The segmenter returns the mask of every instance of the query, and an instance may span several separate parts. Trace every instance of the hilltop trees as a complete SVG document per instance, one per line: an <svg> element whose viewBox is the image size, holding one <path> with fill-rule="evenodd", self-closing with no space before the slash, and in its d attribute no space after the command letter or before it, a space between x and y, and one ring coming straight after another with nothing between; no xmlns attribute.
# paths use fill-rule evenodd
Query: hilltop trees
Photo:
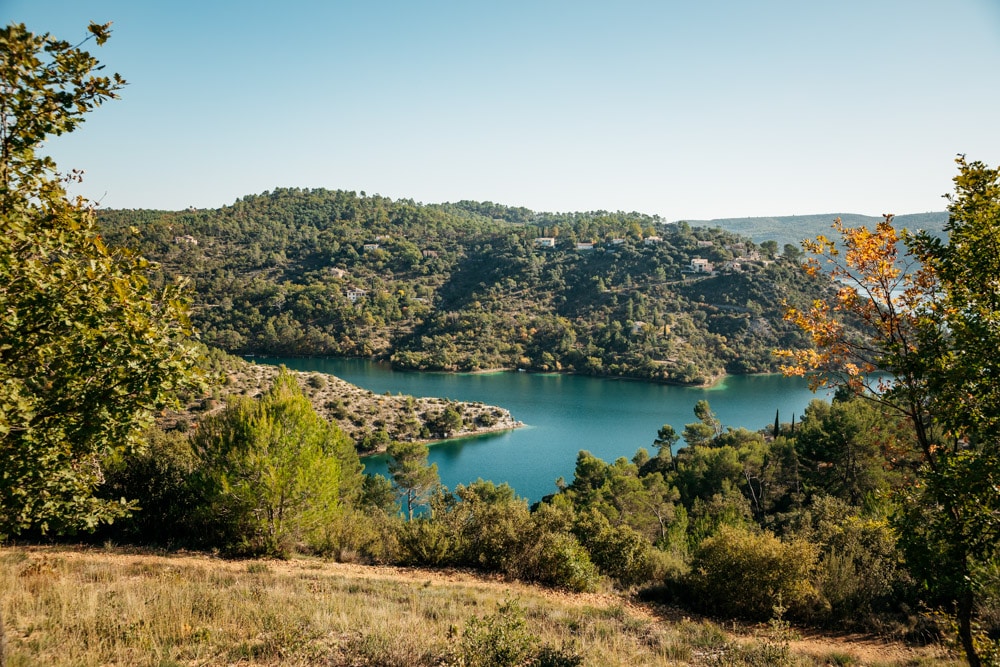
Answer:
<svg viewBox="0 0 1000 667"><path fill-rule="evenodd" d="M76 171L68 179L59 174L52 159L36 153L48 137L74 131L92 109L115 97L125 82L119 75L101 76L98 61L81 48L47 35L33 35L23 25L12 24L0 31L0 271L0 525L0 536L32 531L55 533L90 528L128 512L128 502L95 499L94 490L102 481L102 461L111 454L136 447L154 412L170 402L174 391L189 380L195 353L182 342L190 333L181 284L153 290L146 276L148 262L138 255L106 244L98 232L94 213L82 198L70 199L63 181L80 178ZM90 24L90 36L99 46L108 39L110 26Z"/></svg>

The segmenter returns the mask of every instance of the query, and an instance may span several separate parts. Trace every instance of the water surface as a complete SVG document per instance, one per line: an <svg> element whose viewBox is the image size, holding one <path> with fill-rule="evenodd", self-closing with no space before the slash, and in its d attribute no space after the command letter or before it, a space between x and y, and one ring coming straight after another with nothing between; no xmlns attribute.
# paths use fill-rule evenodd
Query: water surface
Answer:
<svg viewBox="0 0 1000 667"><path fill-rule="evenodd" d="M442 482L451 488L481 478L510 484L519 494L533 502L556 490L556 478L572 479L577 452L584 449L609 462L623 456L631 458L640 446L653 451L652 442L662 424L671 424L679 434L686 423L694 422L693 407L698 400L707 399L724 425L755 430L771 425L778 409L783 422L800 415L814 395L802 378L786 378L779 375L733 376L710 388L678 387L640 382L556 374L510 373L478 374L449 374L393 371L389 366L365 360L332 358L269 358L256 360L265 363L281 363L294 370L326 372L371 391L482 402L507 408L525 427L512 431L438 443L431 447L430 462L437 463ZM365 458L367 472L386 474L384 457Z"/></svg>

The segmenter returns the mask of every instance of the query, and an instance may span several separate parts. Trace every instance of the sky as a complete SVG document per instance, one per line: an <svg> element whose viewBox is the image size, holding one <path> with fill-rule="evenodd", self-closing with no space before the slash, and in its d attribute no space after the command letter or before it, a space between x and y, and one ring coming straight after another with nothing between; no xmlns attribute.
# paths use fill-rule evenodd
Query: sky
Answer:
<svg viewBox="0 0 1000 667"><path fill-rule="evenodd" d="M76 132L52 139L45 148L63 170L83 169L86 181L76 190L107 208L214 208L278 187L343 189L431 203L464 200L489 201L541 211L635 210L670 220L830 213L897 214L944 210L958 153L994 166L1000 162L1000 0L617 0L356 0L232 0L0 0L0 19L76 42L91 22L114 21L111 41L87 49L130 83L118 99L98 108Z"/></svg>

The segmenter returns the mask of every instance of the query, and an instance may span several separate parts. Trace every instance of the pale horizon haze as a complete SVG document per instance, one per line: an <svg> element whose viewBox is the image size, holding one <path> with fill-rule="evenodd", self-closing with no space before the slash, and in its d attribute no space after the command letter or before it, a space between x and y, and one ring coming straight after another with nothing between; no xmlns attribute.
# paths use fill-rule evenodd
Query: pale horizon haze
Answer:
<svg viewBox="0 0 1000 667"><path fill-rule="evenodd" d="M1000 0L740 1L422 1L150 2L115 0L0 0L0 18L76 43L85 36L88 22L113 22L112 38L101 48L89 42L88 50L129 82L120 97L96 110L76 132L51 140L45 148L63 170L84 169L86 182L76 191L108 208L215 208L276 187L344 189L432 203L469 199L549 211L623 210L659 215L668 220L834 213L901 214L944 210L958 153L994 166L1000 163Z"/></svg>

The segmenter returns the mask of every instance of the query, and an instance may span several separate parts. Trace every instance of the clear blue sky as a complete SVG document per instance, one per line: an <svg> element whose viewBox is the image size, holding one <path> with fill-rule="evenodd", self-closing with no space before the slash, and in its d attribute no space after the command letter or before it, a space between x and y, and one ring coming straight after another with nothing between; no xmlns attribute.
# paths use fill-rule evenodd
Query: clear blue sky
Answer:
<svg viewBox="0 0 1000 667"><path fill-rule="evenodd" d="M76 133L52 140L47 148L63 169L85 169L83 193L107 207L215 207L276 187L320 187L363 191L428 203L474 198L550 211L638 210L671 220L839 212L874 214L943 210L958 152L995 166L1000 160L1000 6L999 0L699 0L591 1L587 0L307 1L0 0L0 18L67 39L83 37L88 21L114 21L112 40L92 52L130 82L119 100L104 105Z"/></svg>

